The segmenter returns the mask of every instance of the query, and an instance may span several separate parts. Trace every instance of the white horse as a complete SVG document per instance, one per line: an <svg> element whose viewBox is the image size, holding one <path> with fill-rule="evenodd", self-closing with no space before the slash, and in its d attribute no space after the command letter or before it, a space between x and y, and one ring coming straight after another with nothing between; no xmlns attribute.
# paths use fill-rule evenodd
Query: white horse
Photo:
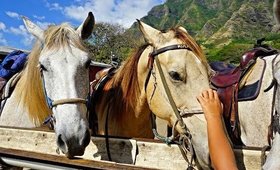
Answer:
<svg viewBox="0 0 280 170"><path fill-rule="evenodd" d="M272 71L274 79L275 77L276 82L274 85L276 90L275 93L275 100L273 116L272 120L273 138L272 147L268 155L265 163L262 168L266 170L271 170L280 169L280 124L279 120L280 104L280 91L279 87L280 83L280 57L278 57L274 59L273 64L273 69ZM274 18L278 27L279 27L280 21L280 0L274 0L273 9Z"/></svg>
<svg viewBox="0 0 280 170"><path fill-rule="evenodd" d="M209 80L210 70L205 58L201 57L193 48L188 49L179 49L170 51L168 50L154 57L157 57L161 66L168 86L177 108L183 113L196 112L200 111L201 107L196 98L202 91L209 88ZM247 146L257 146L262 147L269 144L267 138L269 129L268 128L271 122L271 114L273 94L273 90L265 91L273 81L272 69L276 55L272 55L259 60L258 58L257 63L266 62L266 68L263 75L259 96L254 100L239 102L238 104L241 135L242 142ZM164 91L163 83L160 77L157 65L154 65L151 77L147 84L147 90L143 89L141 93L145 98L139 101L147 100L150 108L157 116L168 121L168 124L172 126L177 122L177 118L174 113L170 105L169 99ZM192 135L192 141L200 166L204 169L208 169L211 167L209 157L206 126L206 122L203 114L187 114L183 119ZM180 44L185 44L189 45L183 37L189 36L186 30L180 27L179 31L171 30L164 33L143 23L140 23L140 28L145 38L152 45L142 53L145 55L171 45ZM145 83L145 78L148 73L147 65L148 61L148 57L140 57L138 69L138 75L143 77L139 84ZM177 123L176 128L179 133L183 133L185 131ZM260 68L255 66L252 71L256 71ZM197 48L202 53L201 49ZM161 100L163 98L166 100Z"/></svg>
<svg viewBox="0 0 280 170"><path fill-rule="evenodd" d="M17 84L12 94L7 100L2 112L0 119L0 125L20 127L36 127L41 126L45 119L52 114L53 117L54 127L57 138L57 144L59 149L68 157L83 155L86 147L90 141L90 134L88 126L86 101L89 91L89 77L88 69L90 62L88 53L82 41L91 35L94 23L94 15L90 12L86 20L76 30L66 23L56 26L51 26L44 31L32 22L26 18L23 18L27 30L37 38L37 40L30 54L29 54L27 63Z"/></svg>
<svg viewBox="0 0 280 170"><path fill-rule="evenodd" d="M269 170L280 169L280 133L279 115L280 107L280 88L279 90L280 84L280 57L278 57L274 60L273 75L276 81L275 87L273 88L276 88L275 95L275 108L273 114L272 124L273 132L273 138L272 147L267 157L265 164L263 165L263 169Z"/></svg>

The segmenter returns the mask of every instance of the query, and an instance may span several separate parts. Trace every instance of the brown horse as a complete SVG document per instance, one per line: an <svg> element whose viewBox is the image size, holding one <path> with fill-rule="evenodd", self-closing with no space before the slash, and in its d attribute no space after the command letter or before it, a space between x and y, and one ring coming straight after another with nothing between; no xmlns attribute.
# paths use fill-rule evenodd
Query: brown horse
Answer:
<svg viewBox="0 0 280 170"><path fill-rule="evenodd" d="M170 107L168 103L165 103L165 95L156 100L162 100L165 105L164 107L159 107L154 105L153 102L149 103L153 96L147 97L147 92L150 96L154 87L148 83L148 89L145 91L144 83L148 73L149 68L147 66L149 53L153 50L153 45L143 45L132 54L115 72L110 74L110 78L102 87L97 90L94 99L94 111L97 115L98 119L98 134L104 134L105 132L106 117L108 117L107 123L108 125L108 134L113 136L130 137L153 138L154 136L152 132L151 117L151 111L155 112L159 115L167 111L170 111ZM195 51L186 53L186 50L174 50L167 53L166 60L167 64L178 65L179 63L183 63L180 59L186 60L190 56L198 56L199 60L203 61L202 63L206 62L201 49L182 27L171 30L164 34L171 40L165 40L168 42L165 46L169 44L186 44ZM149 26L141 22L140 26ZM174 55L177 55L181 57L171 57ZM158 44L154 45L158 47ZM152 76L156 78L156 75ZM143 29L142 32L145 34Z"/></svg>
<svg viewBox="0 0 280 170"><path fill-rule="evenodd" d="M166 81L178 110L200 109L200 106L195 97L203 90L209 88L209 73L207 69L208 65L205 57L200 47L184 28L180 27L172 29L166 32L159 31L144 23L139 21L140 29L148 43L137 50L114 72L109 73L107 82L99 85L94 95L94 112L96 113L98 121L98 134L105 134L107 125L107 134L115 136L130 137L153 138L151 119L151 111L159 118L167 121L169 125L175 126L179 133L185 132L175 123L178 122L171 106L161 79L157 63L161 65ZM206 124L204 117L201 113L200 115L189 116L188 121L189 127L193 134L194 147L196 151L199 163L205 168L210 168L207 139ZM151 59L151 54L157 53L155 59L157 62L153 63ZM205 141L202 145L200 141Z"/></svg>
<svg viewBox="0 0 280 170"><path fill-rule="evenodd" d="M108 130L108 134L112 136L130 137L153 138L150 116L150 111L148 106L146 102L139 100L141 95L140 91L140 87L138 82L137 67L139 59L145 47L142 47L131 56L113 73L109 73L108 77L110 78L102 88L96 91L94 100L95 110L94 112L97 113L98 121L98 134L105 134L105 130L106 118L107 117Z"/></svg>

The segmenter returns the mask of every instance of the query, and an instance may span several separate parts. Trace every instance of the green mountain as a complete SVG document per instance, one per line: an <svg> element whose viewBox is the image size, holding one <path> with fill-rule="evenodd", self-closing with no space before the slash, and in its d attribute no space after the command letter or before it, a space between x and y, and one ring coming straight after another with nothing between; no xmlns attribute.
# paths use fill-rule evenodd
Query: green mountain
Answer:
<svg viewBox="0 0 280 170"><path fill-rule="evenodd" d="M142 21L158 29L163 30L178 26L182 26L186 28L191 35L195 37L198 42L202 45L209 60L223 60L231 62L238 62L239 58L247 49L252 48L257 39L265 37L266 39L266 43L276 48L280 48L280 36L276 33L272 32L275 23L272 10L273 0L168 0L163 4L152 8L145 17L141 18ZM140 36L136 23L128 31L132 32L136 35Z"/></svg>

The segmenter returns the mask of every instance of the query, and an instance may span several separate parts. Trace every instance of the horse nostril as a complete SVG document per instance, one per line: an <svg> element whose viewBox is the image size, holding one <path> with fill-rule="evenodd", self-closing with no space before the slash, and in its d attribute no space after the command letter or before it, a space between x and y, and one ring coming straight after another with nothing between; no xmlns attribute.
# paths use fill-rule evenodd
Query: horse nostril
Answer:
<svg viewBox="0 0 280 170"><path fill-rule="evenodd" d="M82 141L82 146L86 147L89 143L91 138L90 133L90 131L88 130L86 130L85 135Z"/></svg>
<svg viewBox="0 0 280 170"><path fill-rule="evenodd" d="M58 145L60 150L64 153L66 153L66 145L64 140L63 139L61 134L59 134L57 140L57 145Z"/></svg>

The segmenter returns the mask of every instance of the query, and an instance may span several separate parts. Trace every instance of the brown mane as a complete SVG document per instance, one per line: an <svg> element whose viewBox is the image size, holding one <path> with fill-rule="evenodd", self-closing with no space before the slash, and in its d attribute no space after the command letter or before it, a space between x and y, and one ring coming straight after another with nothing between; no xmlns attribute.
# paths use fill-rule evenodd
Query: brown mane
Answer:
<svg viewBox="0 0 280 170"><path fill-rule="evenodd" d="M147 44L140 47L132 53L126 61L121 66L113 77L108 84L111 84L111 89L112 93L111 94L106 96L108 98L104 101L110 101L110 99L114 98L114 101L110 103L110 107L115 109L114 110L114 114L120 116L117 118L121 118L121 113L125 113L126 112L130 109L134 109L136 107L137 101L140 95L140 90L138 82L137 67L139 59L142 53L146 48L148 46Z"/></svg>
<svg viewBox="0 0 280 170"><path fill-rule="evenodd" d="M40 126L44 120L51 112L47 105L45 97L41 78L41 74L38 66L40 54L42 50L42 43L38 40L34 45L32 50L28 57L27 65L26 64L21 77L16 87L14 92L17 97L18 102L18 106L26 109L29 114L29 118L36 126ZM54 50L66 47L70 48L70 44L82 50L86 51L86 49L78 35L72 27L65 23L58 26L51 26L44 32L44 36L45 40L43 46L44 44L44 50L49 50L53 49Z"/></svg>

